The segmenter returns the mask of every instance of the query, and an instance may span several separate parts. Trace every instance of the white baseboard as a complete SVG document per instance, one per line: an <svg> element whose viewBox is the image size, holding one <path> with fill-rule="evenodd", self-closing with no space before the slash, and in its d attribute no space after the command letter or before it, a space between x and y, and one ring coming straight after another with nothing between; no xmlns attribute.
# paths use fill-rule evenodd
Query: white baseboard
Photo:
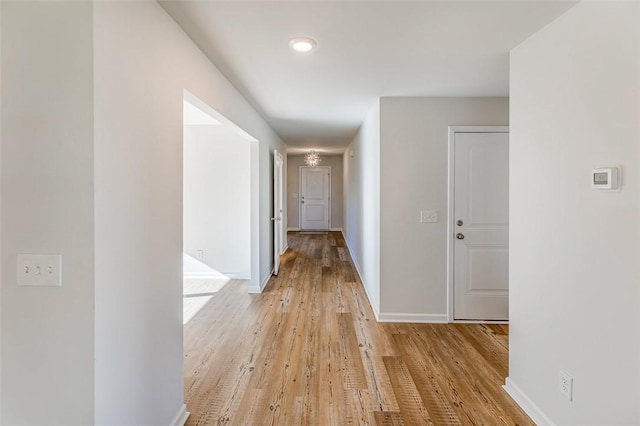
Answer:
<svg viewBox="0 0 640 426"><path fill-rule="evenodd" d="M173 421L170 424L170 426L184 426L190 414L186 409L186 405L184 403L181 408L179 410Z"/></svg>
<svg viewBox="0 0 640 426"><path fill-rule="evenodd" d="M232 279L245 280L247 280L251 278L251 275L246 273L224 273L226 276Z"/></svg>
<svg viewBox="0 0 640 426"><path fill-rule="evenodd" d="M416 314L394 313L380 313L378 321L383 322L413 323L448 323L448 318L447 314Z"/></svg>
<svg viewBox="0 0 640 426"><path fill-rule="evenodd" d="M521 388L516 385L513 380L507 377L503 388L509 395L538 426L556 426L554 422L550 420L538 406L523 392Z"/></svg>
<svg viewBox="0 0 640 426"><path fill-rule="evenodd" d="M268 282L271 278L275 270L272 268L270 272L260 284L260 285L259 289L254 286L250 286L249 290L247 291L251 294L258 294L262 293Z"/></svg>
<svg viewBox="0 0 640 426"><path fill-rule="evenodd" d="M185 272L187 273L183 273L183 278L186 279L209 279L230 278L225 274L220 273L204 272Z"/></svg>
<svg viewBox="0 0 640 426"><path fill-rule="evenodd" d="M183 278L188 279L217 279L221 278L238 279L250 279L250 273L244 272L221 272L217 273L205 272L188 272L183 274Z"/></svg>
<svg viewBox="0 0 640 426"><path fill-rule="evenodd" d="M359 276L366 294L371 308L374 314L374 316L377 322L380 322L379 313L376 309L371 296L366 285L364 285L364 281L362 280L362 276L357 267L356 266L356 270Z"/></svg>
<svg viewBox="0 0 640 426"><path fill-rule="evenodd" d="M296 231L301 231L301 228L297 227L291 227L287 228L287 231L298 232ZM329 231L342 232L343 234L343 232L342 228L330 228Z"/></svg>
<svg viewBox="0 0 640 426"><path fill-rule="evenodd" d="M342 229L338 230L342 233L345 243L348 252L355 269L359 277L362 284L375 317L376 321L380 321L379 317L379 313L376 309L375 305L366 285L364 279L357 261L353 255L348 243L346 236L345 237L344 232Z"/></svg>

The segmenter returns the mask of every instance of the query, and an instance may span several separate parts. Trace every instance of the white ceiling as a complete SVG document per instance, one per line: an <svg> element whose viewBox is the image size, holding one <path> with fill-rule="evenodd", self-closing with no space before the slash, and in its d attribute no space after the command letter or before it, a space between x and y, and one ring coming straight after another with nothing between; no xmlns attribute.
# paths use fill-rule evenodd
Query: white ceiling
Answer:
<svg viewBox="0 0 640 426"><path fill-rule="evenodd" d="M508 59L510 50L572 6L576 1L464 1L400 1L160 1L161 5L270 124L292 151L313 148L323 152L340 152L348 144L377 98L392 96L508 96ZM318 41L317 49L301 55L289 49L288 41L295 36L308 36Z"/></svg>

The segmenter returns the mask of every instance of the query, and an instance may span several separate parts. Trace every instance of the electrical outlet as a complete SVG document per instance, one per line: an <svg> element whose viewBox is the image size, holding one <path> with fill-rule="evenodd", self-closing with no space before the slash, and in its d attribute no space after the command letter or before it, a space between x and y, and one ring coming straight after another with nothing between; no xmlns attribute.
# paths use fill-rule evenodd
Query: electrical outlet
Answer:
<svg viewBox="0 0 640 426"><path fill-rule="evenodd" d="M201 260L205 259L204 258L204 251L200 249L201 250L197 250L197 258Z"/></svg>
<svg viewBox="0 0 640 426"><path fill-rule="evenodd" d="M58 254L17 254L17 284L21 286L62 286L62 257Z"/></svg>
<svg viewBox="0 0 640 426"><path fill-rule="evenodd" d="M572 401L573 383L573 378L565 372L561 371L559 373L559 389L560 393L564 395L569 401Z"/></svg>

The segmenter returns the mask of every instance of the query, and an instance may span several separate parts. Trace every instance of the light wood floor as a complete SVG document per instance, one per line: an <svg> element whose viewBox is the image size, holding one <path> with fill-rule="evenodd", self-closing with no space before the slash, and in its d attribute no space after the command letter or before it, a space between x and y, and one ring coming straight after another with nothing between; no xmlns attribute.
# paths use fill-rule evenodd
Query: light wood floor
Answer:
<svg viewBox="0 0 640 426"><path fill-rule="evenodd" d="M247 295L248 283L234 280L213 296L206 306L185 325L185 391L187 407L191 415L186 425L232 424L237 425L344 425L352 424L403 425L435 424L529 425L533 424L501 388L507 373L507 325L397 324L376 322L363 289L351 262L341 234L332 232L326 235L289 234L289 249L283 258L280 274L272 278L262 295Z"/></svg>

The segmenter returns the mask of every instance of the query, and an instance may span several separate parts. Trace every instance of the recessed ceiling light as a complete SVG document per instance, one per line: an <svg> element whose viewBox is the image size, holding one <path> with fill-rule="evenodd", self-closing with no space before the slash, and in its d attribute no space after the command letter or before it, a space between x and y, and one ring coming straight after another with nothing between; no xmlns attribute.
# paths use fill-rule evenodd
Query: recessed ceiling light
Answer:
<svg viewBox="0 0 640 426"><path fill-rule="evenodd" d="M290 48L298 52L309 52L317 45L316 41L310 38L304 37L295 38L290 40L289 44Z"/></svg>

